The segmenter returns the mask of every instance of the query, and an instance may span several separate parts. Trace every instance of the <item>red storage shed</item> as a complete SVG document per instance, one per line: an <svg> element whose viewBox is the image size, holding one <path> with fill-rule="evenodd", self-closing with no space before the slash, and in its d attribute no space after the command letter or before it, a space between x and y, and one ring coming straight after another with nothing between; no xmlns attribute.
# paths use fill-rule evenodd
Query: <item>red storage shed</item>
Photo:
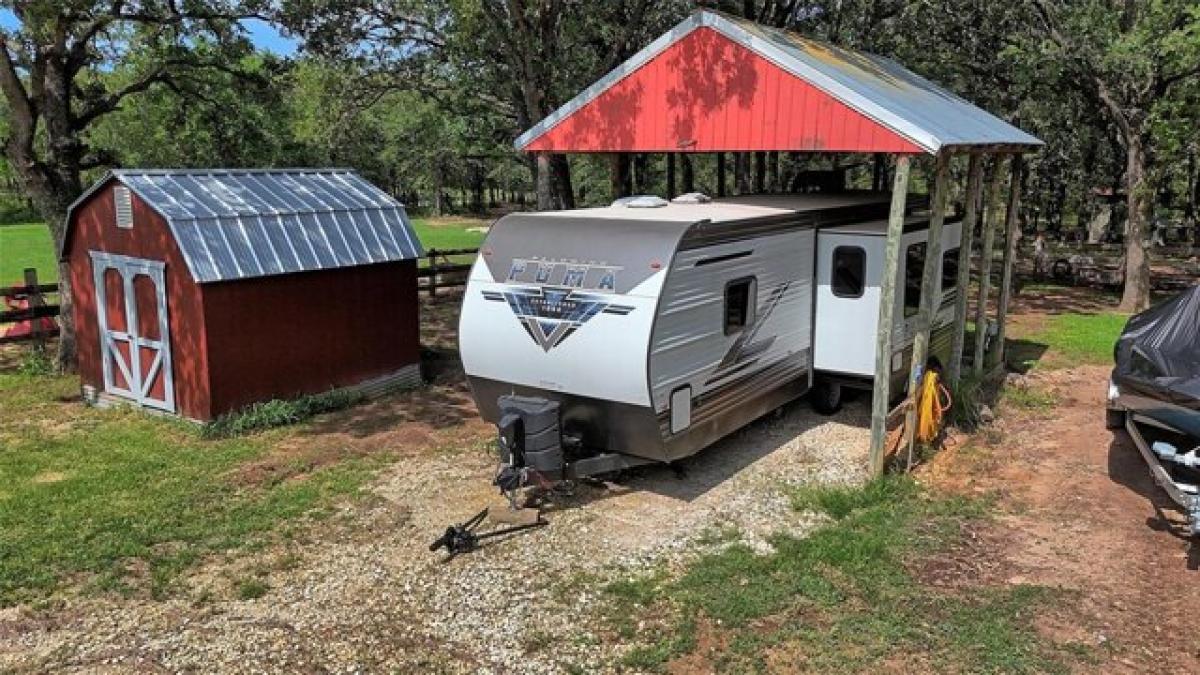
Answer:
<svg viewBox="0 0 1200 675"><path fill-rule="evenodd" d="M70 207L61 258L70 262L80 369L85 398L101 404L123 400L196 420L208 420L255 402L368 384L373 389L419 382L419 337L416 262L423 252L402 205L350 170L116 170L102 178Z"/></svg>

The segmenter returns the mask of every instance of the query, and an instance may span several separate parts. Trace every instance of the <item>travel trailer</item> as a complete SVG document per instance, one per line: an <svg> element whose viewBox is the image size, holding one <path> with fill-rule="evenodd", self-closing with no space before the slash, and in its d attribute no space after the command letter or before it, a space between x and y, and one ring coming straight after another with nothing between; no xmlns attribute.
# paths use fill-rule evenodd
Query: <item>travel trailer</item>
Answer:
<svg viewBox="0 0 1200 675"><path fill-rule="evenodd" d="M691 455L773 409L812 391L814 406L827 413L838 408L844 388L872 386L888 200L877 193L770 195L714 200L696 194L671 202L654 197L637 197L600 208L506 215L493 225L470 274L460 320L460 350L481 416L499 426L504 464L512 471L531 469L550 479L577 477L652 462L671 462ZM928 217L909 214L902 242L900 280L905 286L897 302L892 370L897 392L904 392L928 236ZM961 223L951 219L944 228L941 270L932 353L949 350Z"/></svg>

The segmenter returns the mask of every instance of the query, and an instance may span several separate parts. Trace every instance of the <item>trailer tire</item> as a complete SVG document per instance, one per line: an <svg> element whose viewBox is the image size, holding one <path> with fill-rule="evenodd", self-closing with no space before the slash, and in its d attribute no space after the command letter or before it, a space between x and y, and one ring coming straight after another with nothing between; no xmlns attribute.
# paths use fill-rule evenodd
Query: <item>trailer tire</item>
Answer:
<svg viewBox="0 0 1200 675"><path fill-rule="evenodd" d="M815 411L823 415L833 415L841 410L843 401L843 385L825 380L817 380L809 394L810 404Z"/></svg>
<svg viewBox="0 0 1200 675"><path fill-rule="evenodd" d="M1106 429L1111 430L1117 430L1125 428L1127 412L1117 409L1107 408L1105 420Z"/></svg>

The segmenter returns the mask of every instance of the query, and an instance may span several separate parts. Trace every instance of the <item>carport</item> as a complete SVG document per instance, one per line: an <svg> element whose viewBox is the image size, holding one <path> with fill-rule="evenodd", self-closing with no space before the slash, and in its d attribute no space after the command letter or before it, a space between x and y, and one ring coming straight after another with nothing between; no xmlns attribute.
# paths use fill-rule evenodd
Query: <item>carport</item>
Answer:
<svg viewBox="0 0 1200 675"><path fill-rule="evenodd" d="M981 222L976 326L987 326L994 247L1004 246L992 350L985 354L986 340L976 339L972 367L977 375L1002 363L1013 264L1019 237L1018 219L1023 153L1036 151L1043 142L884 57L842 48L710 10L697 11L520 136L515 147L530 153L674 153L781 152L869 154L880 164L890 157L893 176L882 297L897 298L900 242L913 157L930 156L933 162L928 260L941 259L941 234L950 191L952 163L967 161L963 231L958 270L958 288L969 288L973 232ZM906 403L889 412L893 331L881 331L877 337L870 452L872 472L883 472L888 424L902 409L910 419L901 447L911 446L915 406ZM928 356L938 266L925 265L909 383L916 381ZM949 380L957 382L962 373L968 293L957 294ZM880 302L879 326L892 326L895 302ZM992 163L984 204L984 163Z"/></svg>

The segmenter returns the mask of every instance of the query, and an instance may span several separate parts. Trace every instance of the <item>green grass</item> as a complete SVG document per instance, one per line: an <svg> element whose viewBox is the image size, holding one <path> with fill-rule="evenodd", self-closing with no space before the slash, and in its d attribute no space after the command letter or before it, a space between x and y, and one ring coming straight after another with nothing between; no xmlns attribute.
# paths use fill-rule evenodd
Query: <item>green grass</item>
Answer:
<svg viewBox="0 0 1200 675"><path fill-rule="evenodd" d="M769 649L776 669L788 669L789 655L808 672L864 672L885 661L902 670L905 657L923 670L967 672L1064 672L1079 655L1080 645L1057 645L1036 634L1030 616L1061 593L1036 586L975 587L962 591L934 588L922 582L914 571L952 550L969 521L985 517L986 504L979 500L931 497L905 478L888 478L861 488L799 489L792 494L796 508L825 512L833 520L803 539L780 535L773 538L774 552L763 556L739 544L699 558L675 578L634 579L607 587L609 612L620 635L622 623L645 626L636 636L639 646L626 656L626 665L642 669L662 669L668 660L695 650L698 623L706 624L728 646L712 656L717 671L750 672L766 670Z"/></svg>
<svg viewBox="0 0 1200 675"><path fill-rule="evenodd" d="M0 225L0 286L12 285L23 281L23 270L30 267L37 268L40 282L50 283L58 280L58 268L49 230L44 223L21 223L17 224Z"/></svg>
<svg viewBox="0 0 1200 675"><path fill-rule="evenodd" d="M468 232L468 228L484 227L489 223L483 220L459 219L438 219L434 220L417 218L412 220L413 226L425 250L436 249L451 249L478 248L482 243L486 235L481 232Z"/></svg>
<svg viewBox="0 0 1200 675"><path fill-rule="evenodd" d="M238 598L244 600L251 600L260 598L266 595L269 590L268 584L260 579L252 578L239 580L235 586L235 590Z"/></svg>
<svg viewBox="0 0 1200 675"><path fill-rule="evenodd" d="M147 592L157 597L171 592L180 571L208 553L267 541L287 534L289 519L327 514L338 497L355 494L372 469L366 460L350 460L315 470L292 480L257 485L238 480L238 468L267 454L286 432L276 431L250 437L208 441L190 424L130 410L94 410L70 401L78 393L78 380L71 377L32 376L10 371L0 373L0 410L20 412L0 415L0 607L43 598L68 583L84 589Z"/></svg>
<svg viewBox="0 0 1200 675"><path fill-rule="evenodd" d="M1108 364L1112 362L1114 345L1128 319L1128 315L1112 312L1103 312L1094 314L1061 314L1047 317L1044 325L1030 334L1022 336L1025 340L1046 345L1060 357L1071 364Z"/></svg>
<svg viewBox="0 0 1200 675"><path fill-rule="evenodd" d="M1034 386L1011 386L1004 388L1001 394L1002 402L1020 409L1037 412L1047 412L1053 409L1058 403L1058 397L1052 392Z"/></svg>

